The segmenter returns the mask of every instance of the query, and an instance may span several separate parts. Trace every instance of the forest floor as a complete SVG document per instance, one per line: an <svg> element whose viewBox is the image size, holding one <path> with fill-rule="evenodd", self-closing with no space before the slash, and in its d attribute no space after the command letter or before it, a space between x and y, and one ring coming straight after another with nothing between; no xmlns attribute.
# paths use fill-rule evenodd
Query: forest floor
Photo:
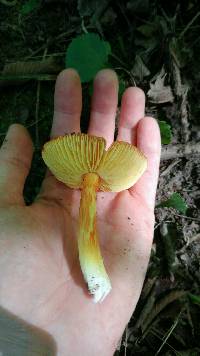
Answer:
<svg viewBox="0 0 200 356"><path fill-rule="evenodd" d="M155 234L150 263L141 296L135 312L126 329L115 355L153 355L171 355L194 356L200 355L200 173L200 102L199 98L200 84L200 8L198 0L178 1L174 2L139 0L125 1L103 0L99 3L95 0L75 1L55 0L39 0L17 1L0 0L0 144L3 140L10 123L19 122L27 127L35 144L35 151L32 169L27 181L24 193L27 204L31 203L39 190L45 168L40 155L41 149L49 134L53 109L53 95L56 76L65 66L66 51L72 40L83 33L92 32L97 34L112 46L108 66L116 70L119 78L121 91L132 84L143 88L147 97L146 111L161 122L162 144L162 155L159 182L156 201L156 215ZM82 118L82 128L86 131L88 122L90 82L83 83L84 103ZM168 207L164 207L163 201L169 200L173 193L177 193L182 202L168 203Z"/></svg>

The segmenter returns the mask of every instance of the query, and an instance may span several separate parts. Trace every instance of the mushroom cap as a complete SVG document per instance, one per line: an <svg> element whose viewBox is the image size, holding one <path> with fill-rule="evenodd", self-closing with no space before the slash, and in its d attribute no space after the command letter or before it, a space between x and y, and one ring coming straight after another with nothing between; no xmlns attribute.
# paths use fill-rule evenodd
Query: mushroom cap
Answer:
<svg viewBox="0 0 200 356"><path fill-rule="evenodd" d="M70 188L81 189L82 185L83 175L87 173L96 173L100 178L99 190L118 192L129 188L138 180L145 170L147 166L147 158L136 147L126 142L120 141L115 141L106 152L106 142L104 138L81 133L77 134L68 134L51 140L44 145L42 153L43 160L58 180L64 183Z"/></svg>

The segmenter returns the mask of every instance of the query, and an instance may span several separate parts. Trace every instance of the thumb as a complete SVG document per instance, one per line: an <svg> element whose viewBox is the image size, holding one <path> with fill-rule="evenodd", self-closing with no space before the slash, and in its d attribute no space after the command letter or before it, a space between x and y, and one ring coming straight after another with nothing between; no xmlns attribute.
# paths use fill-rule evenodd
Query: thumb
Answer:
<svg viewBox="0 0 200 356"><path fill-rule="evenodd" d="M33 144L29 134L25 127L21 125L17 124L12 124L9 128L7 134L0 150L0 206L3 206L7 204L24 204L23 193L24 185L25 181L30 169L32 159L33 151Z"/></svg>

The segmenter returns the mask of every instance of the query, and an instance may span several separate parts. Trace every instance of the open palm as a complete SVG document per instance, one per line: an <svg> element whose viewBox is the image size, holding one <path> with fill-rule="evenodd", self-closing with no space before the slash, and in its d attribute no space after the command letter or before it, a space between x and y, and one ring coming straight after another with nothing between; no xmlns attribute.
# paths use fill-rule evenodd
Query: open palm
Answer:
<svg viewBox="0 0 200 356"><path fill-rule="evenodd" d="M69 189L59 182L48 172L44 180L41 191L34 203L30 207L25 206L23 198L23 186L30 167L32 154L32 144L26 129L19 125L12 125L0 152L0 305L17 316L49 333L55 341L58 355L80 355L85 356L112 355L139 298L147 267L152 242L154 221L154 203L160 155L160 136L156 120L144 116L145 101L143 92L137 88L128 88L123 96L117 139L135 144L146 155L148 162L148 169L135 186L128 190L118 193L97 193L97 227L100 238L101 249L105 264L112 286L111 292L101 304L94 304L88 292L80 269L76 239L78 228L78 219L80 192ZM108 148L113 140L114 134L118 84L115 73L110 70L100 71L95 80L89 129L88 133L105 137ZM81 97L81 87L78 75L72 70L65 70L58 76L55 93L55 111L51 137L80 131Z"/></svg>

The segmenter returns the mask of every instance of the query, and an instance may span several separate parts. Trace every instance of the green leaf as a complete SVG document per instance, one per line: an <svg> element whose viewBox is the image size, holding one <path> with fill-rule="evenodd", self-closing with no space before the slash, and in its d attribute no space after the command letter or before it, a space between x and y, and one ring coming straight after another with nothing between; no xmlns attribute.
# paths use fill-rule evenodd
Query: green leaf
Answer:
<svg viewBox="0 0 200 356"><path fill-rule="evenodd" d="M171 126L164 121L162 121L158 120L158 122L160 130L161 136L161 140L162 144L169 144L171 142L172 136L171 130Z"/></svg>
<svg viewBox="0 0 200 356"><path fill-rule="evenodd" d="M170 198L162 202L155 207L170 207L174 208L180 212L184 214L185 214L187 209L187 205L185 201L181 196L179 193L173 193Z"/></svg>
<svg viewBox="0 0 200 356"><path fill-rule="evenodd" d="M189 297L194 304L198 304L200 307L200 296L195 295L191 293L189 293Z"/></svg>
<svg viewBox="0 0 200 356"><path fill-rule="evenodd" d="M67 50L66 55L66 67L73 67L78 71L81 78L82 83L92 80L98 71L106 67L106 64L108 60L108 56L111 52L111 48L109 43L104 41L100 39L99 35L94 33L88 33L79 36L72 40Z"/></svg>
<svg viewBox="0 0 200 356"><path fill-rule="evenodd" d="M21 10L21 14L24 15L26 15L30 13L40 7L41 3L41 0L29 0L22 6Z"/></svg>

